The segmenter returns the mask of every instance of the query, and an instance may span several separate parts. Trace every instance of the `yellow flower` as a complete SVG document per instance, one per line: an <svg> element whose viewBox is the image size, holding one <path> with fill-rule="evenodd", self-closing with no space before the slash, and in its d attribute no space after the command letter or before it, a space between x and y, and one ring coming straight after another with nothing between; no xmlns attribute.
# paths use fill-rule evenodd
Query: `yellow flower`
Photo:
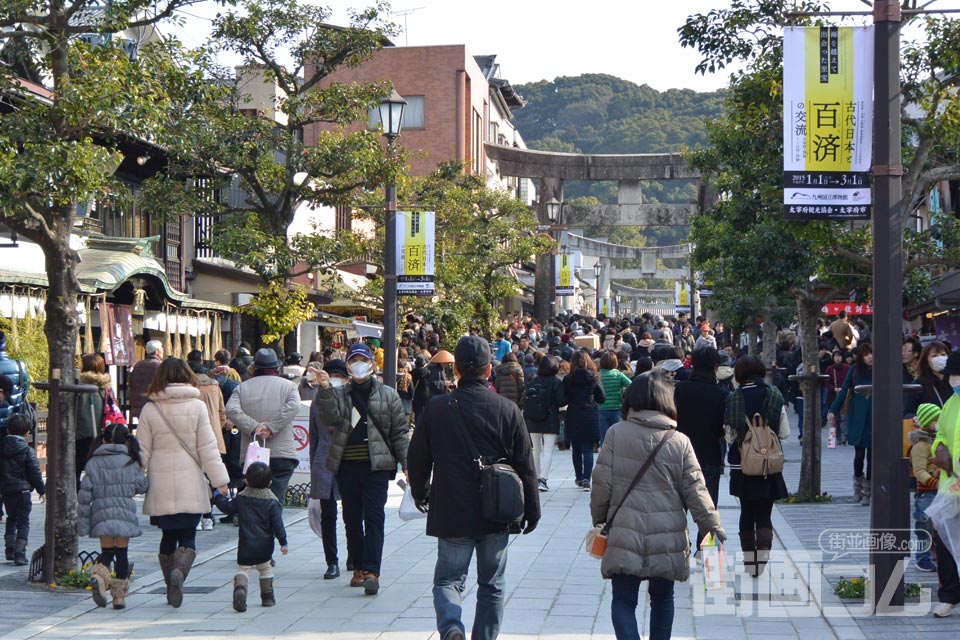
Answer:
<svg viewBox="0 0 960 640"><path fill-rule="evenodd" d="M92 586L88 585L85 588L85 590L92 590Z"/></svg>
<svg viewBox="0 0 960 640"><path fill-rule="evenodd" d="M857 578L855 578L851 580L852 584L857 584L859 583L859 579Z"/></svg>

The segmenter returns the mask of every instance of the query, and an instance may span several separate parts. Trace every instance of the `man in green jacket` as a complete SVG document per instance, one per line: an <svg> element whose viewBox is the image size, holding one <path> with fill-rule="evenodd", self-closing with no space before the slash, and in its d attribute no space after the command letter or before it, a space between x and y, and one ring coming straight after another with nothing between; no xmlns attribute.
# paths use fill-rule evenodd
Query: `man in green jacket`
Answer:
<svg viewBox="0 0 960 640"><path fill-rule="evenodd" d="M374 377L376 368L373 354L367 345L358 343L351 346L347 355L347 369L351 379L345 386L331 387L328 372L318 372L318 390L314 401L321 423L336 426L326 468L335 473L342 500L343 517L347 535L348 554L354 561L354 573L350 583L352 587L363 587L367 596L378 593L384 539L385 507L389 482L395 477L398 463L406 473L409 426L400 397L394 389L384 385Z"/></svg>

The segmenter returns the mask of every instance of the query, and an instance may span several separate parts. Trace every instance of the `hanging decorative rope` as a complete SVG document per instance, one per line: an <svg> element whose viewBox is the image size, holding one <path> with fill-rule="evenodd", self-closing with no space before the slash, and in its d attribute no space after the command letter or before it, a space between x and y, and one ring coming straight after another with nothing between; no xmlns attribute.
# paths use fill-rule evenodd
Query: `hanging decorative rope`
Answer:
<svg viewBox="0 0 960 640"><path fill-rule="evenodd" d="M100 334L99 349L96 351L102 354L106 354L110 349L108 333L108 326L106 306L106 294L104 293L98 301L98 304L100 316L100 324L101 330Z"/></svg>
<svg viewBox="0 0 960 640"><path fill-rule="evenodd" d="M92 320L92 305L90 296L85 296L84 301L84 312L85 316L84 331L84 348L82 353L95 353L95 346L93 337Z"/></svg>
<svg viewBox="0 0 960 640"><path fill-rule="evenodd" d="M184 317L186 324L184 335L184 359L193 351L193 339L190 330L190 322L191 318L189 312L186 312Z"/></svg>
<svg viewBox="0 0 960 640"><path fill-rule="evenodd" d="M171 325L172 321L169 304L164 303L164 311L165 323L164 332L165 330L164 339L164 355L173 355L171 335Z"/></svg>
<svg viewBox="0 0 960 640"><path fill-rule="evenodd" d="M26 289L26 298L27 306L25 314L25 319L33 320L36 316L35 309L33 303L32 292L32 288L28 287Z"/></svg>
<svg viewBox="0 0 960 640"><path fill-rule="evenodd" d="M211 332L212 324L209 312L205 311L202 314L202 319L198 317L198 322L201 322L201 334L203 339L202 344L202 350L204 354L204 360L209 361L213 360L212 344L211 343L212 339Z"/></svg>
<svg viewBox="0 0 960 640"><path fill-rule="evenodd" d="M19 332L17 314L18 300L17 287L15 285L11 287L11 315L10 319L11 327L11 343L15 350L19 351Z"/></svg>
<svg viewBox="0 0 960 640"><path fill-rule="evenodd" d="M140 311L140 313L132 313L132 318L133 336L139 336L143 335L144 329L144 316L147 291L141 287L134 290L134 299L132 307L132 311Z"/></svg>
<svg viewBox="0 0 960 640"><path fill-rule="evenodd" d="M223 348L222 343L222 326L221 321L222 317L220 313L215 313L213 320L213 330L212 332L214 343L213 349L215 353Z"/></svg>

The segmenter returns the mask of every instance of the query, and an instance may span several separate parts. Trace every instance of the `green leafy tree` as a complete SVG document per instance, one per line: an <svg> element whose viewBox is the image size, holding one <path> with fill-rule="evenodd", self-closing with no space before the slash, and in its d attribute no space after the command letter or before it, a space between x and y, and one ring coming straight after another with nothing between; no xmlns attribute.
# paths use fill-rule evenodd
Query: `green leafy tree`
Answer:
<svg viewBox="0 0 960 640"><path fill-rule="evenodd" d="M131 197L128 188L113 176L123 158L119 143L132 138L173 145L167 131L192 98L204 91L204 83L183 68L184 57L175 45L161 42L141 48L132 59L114 39L92 48L76 38L85 33L112 34L127 28L145 27L170 16L184 1L119 0L103 11L88 11L96 4L90 0L42 0L30 3L13 0L0 0L0 43L4 43L7 64L0 65L0 91L5 96L0 123L0 216L5 224L43 249L48 285L44 323L50 369L59 370L63 383L75 382L75 353L78 331L77 297L80 289L77 279L78 252L71 246L77 203L95 199L119 201ZM61 576L74 567L76 558L75 419L71 395L63 394L59 400L60 423L48 426L59 435L55 486L50 487L49 495L57 507L55 572ZM23 91L22 74L45 85L33 91Z"/></svg>
<svg viewBox="0 0 960 640"><path fill-rule="evenodd" d="M346 84L326 81L332 72L344 67L355 67L372 58L396 29L381 18L388 7L384 2L351 14L348 28L330 26L331 9L289 0L241 0L238 7L215 18L209 56L220 50L243 56L246 73L234 78L228 71L208 66L207 71L221 90L216 100L209 100L179 122L179 135L187 142L171 160L169 170L148 185L155 207L165 211L187 209L216 217L213 248L238 266L251 268L268 286L271 300L255 301L244 310L255 315L272 306L282 292L272 283L330 267L366 252L366 241L347 231L291 234L290 227L297 212L303 208L354 204L365 189L381 184L402 165L402 153L392 155L385 152L380 131L349 126L367 120L368 110L391 90L388 82ZM245 97L259 83L276 88L275 117L252 117L244 111ZM305 144L305 132L315 127L319 132L315 144ZM296 306L297 301L289 297L287 303ZM241 196L223 197L228 191Z"/></svg>
<svg viewBox="0 0 960 640"><path fill-rule="evenodd" d="M826 222L786 222L781 215L782 129L782 45L778 27L786 10L815 11L824 8L820 2L791 3L775 0L736 0L727 8L691 16L679 31L682 45L697 48L703 57L697 71L714 72L737 60L747 67L732 76L726 116L709 126L710 146L691 155L693 162L708 174L721 199L694 227L692 238L698 244L694 259L717 291L717 301L743 320L749 318L751 306L770 319L769 312L784 308L793 297L800 325L804 371L818 372L817 319L824 302L840 292L866 291L871 283L872 241L867 225ZM904 120L916 135L903 137L912 183L905 183L906 207L913 209L936 182L960 177L954 165L938 165L949 157L949 136L960 133L956 125L957 96L940 82L944 73L954 73L960 27L954 20L928 19L925 24L928 38L924 46L907 44L903 52L906 63L902 77L906 111L920 109L921 117ZM955 218L942 216L933 227L922 232L904 231L906 292L919 298L905 299L906 304L929 296L930 268L957 268L959 240ZM819 408L813 400L817 384L805 382L804 431L812 436L804 441L799 495L806 498L819 491Z"/></svg>

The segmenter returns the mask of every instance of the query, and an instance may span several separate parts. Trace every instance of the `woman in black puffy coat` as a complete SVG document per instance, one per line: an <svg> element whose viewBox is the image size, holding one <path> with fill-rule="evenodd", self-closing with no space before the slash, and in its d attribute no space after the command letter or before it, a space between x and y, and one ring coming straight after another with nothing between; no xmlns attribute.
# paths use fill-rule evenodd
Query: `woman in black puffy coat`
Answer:
<svg viewBox="0 0 960 640"><path fill-rule="evenodd" d="M571 371L564 379L564 390L567 401L567 412L565 424L565 436L570 443L577 486L586 491L590 491L590 482L593 466L593 444L599 441L599 403L604 402L606 397L601 384L596 364L586 351L581 350L575 353L571 361Z"/></svg>

